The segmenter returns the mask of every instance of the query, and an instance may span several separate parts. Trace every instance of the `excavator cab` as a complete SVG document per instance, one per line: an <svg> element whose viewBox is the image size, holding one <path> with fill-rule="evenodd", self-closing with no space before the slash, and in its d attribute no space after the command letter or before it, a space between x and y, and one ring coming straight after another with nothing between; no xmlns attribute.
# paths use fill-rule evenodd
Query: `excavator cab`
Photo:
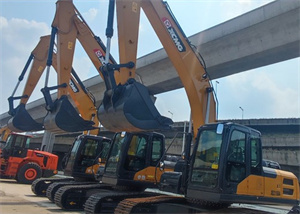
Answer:
<svg viewBox="0 0 300 214"><path fill-rule="evenodd" d="M75 140L71 150L65 160L66 165L64 169L64 175L71 176L78 180L86 179L87 180L94 180L94 176L96 173L100 164L104 164L106 160L109 150L111 142L109 138L97 136L87 135L80 135ZM102 160L99 164L99 157Z"/></svg>
<svg viewBox="0 0 300 214"><path fill-rule="evenodd" d="M139 132L137 133L121 132L115 134L108 158L105 168L102 180L103 183L110 184L123 187L139 189L143 189L154 186L159 180L162 173L158 167L165 150L165 142L164 135L153 132Z"/></svg>
<svg viewBox="0 0 300 214"><path fill-rule="evenodd" d="M127 131L155 130L169 129L173 121L169 118L160 115L154 104L153 100L151 98L147 87L138 82L133 79L129 79L126 84L122 85L120 84L113 89L106 91L104 95L103 101L98 110L98 117L101 122L103 126L110 130L114 131L118 131L122 130Z"/></svg>
<svg viewBox="0 0 300 214"><path fill-rule="evenodd" d="M299 184L297 178L293 173L267 167L263 167L261 141L260 133L256 130L240 125L229 123L223 123L219 124L211 124L202 126L199 130L191 159L191 168L189 172L189 182L186 194L187 198L191 198L199 200L220 203L252 203L295 204L299 204Z"/></svg>

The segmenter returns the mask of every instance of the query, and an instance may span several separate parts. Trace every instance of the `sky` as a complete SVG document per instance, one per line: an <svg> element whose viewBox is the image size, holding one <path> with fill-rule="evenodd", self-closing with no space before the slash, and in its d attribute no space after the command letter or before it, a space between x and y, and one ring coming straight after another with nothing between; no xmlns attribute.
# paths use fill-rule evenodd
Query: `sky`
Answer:
<svg viewBox="0 0 300 214"><path fill-rule="evenodd" d="M262 67L212 81L217 93L219 103L218 118L224 120L228 119L289 118L300 118L300 62L298 58ZM8 112L8 103L7 98L12 94L18 78L31 52L37 44L41 36L49 35L51 31L50 27L55 14L56 0L0 0L0 114ZM190 36L271 2L270 0L178 0L168 0L171 9L186 35ZM108 0L73 0L76 7L80 12L94 33L99 36L106 43L105 33L107 17ZM157 95L156 106L161 114L171 118L175 121L189 121L190 109L184 89L179 89L173 91ZM138 53L138 57L146 55L163 47L160 43L146 18L142 14L140 25ZM98 75L98 73L83 50L77 42L73 64L73 66L82 80ZM111 53L118 61L117 34L115 22L111 48ZM39 84L29 100L31 102L43 96L39 89L44 86L44 74ZM21 96L27 76L20 85L15 96ZM51 75L49 85L55 85L56 81L55 76ZM15 101L15 107L19 103ZM53 69L49 72L54 73Z"/></svg>

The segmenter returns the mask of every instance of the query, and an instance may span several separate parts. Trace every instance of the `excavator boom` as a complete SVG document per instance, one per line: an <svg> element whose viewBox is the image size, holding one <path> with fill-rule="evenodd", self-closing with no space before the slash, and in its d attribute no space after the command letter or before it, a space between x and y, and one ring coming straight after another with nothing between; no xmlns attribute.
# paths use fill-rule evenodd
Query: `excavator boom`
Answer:
<svg viewBox="0 0 300 214"><path fill-rule="evenodd" d="M64 131L73 132L83 130L88 130L96 128L91 122L90 119L94 120L98 117L96 112L93 116L88 119L84 118L82 112L90 112L91 110L86 104L86 102L82 100L76 103L77 107L83 109L80 116L73 107L68 97L70 86L67 85L71 76L76 41L79 40L79 41L91 60L97 70L101 67L104 60L106 49L99 37L95 36L77 9L76 9L71 0L58 0L56 12L52 25L52 37L54 41L55 34L57 37L57 67L56 67L58 78L57 86L51 87L45 86L44 91L44 96L48 98L46 99L48 114L44 120L44 125L46 130L53 131L66 130ZM53 89L53 88L58 90L58 99L53 102L51 99L49 90ZM114 59L109 55L110 63L115 63ZM51 50L49 50L48 58L50 56ZM70 95L74 101L74 97L70 94Z"/></svg>
<svg viewBox="0 0 300 214"><path fill-rule="evenodd" d="M101 68L106 85L106 89L102 103L98 110L98 116L103 126L112 131L137 131L170 129L170 125L174 124L171 119L161 115L156 108L153 101L152 96L144 85L135 80L135 76L138 35L138 31L140 11L139 2L125 1L117 1L117 11L119 42L120 64L116 66L106 65ZM109 7L108 24L106 32L107 32L108 42L112 36L112 29L114 5L115 1L111 0Z"/></svg>
<svg viewBox="0 0 300 214"><path fill-rule="evenodd" d="M117 0L116 5L118 28L120 63L123 64L130 62L136 63L137 54L138 36L140 13L141 8L142 8L165 49L177 72L186 91L190 103L192 119L194 124L194 136L196 136L197 128L206 123L212 122L216 120L216 106L213 94L213 90L209 80L208 75L205 70L205 64L197 50L192 46L183 32L169 8L167 4L161 1L143 0L138 1L128 0ZM160 115L153 104L148 91L145 86L134 81L136 67L121 67L119 72L115 72L115 81L120 83L112 92L108 90L104 96L103 102L98 111L100 120L103 124L111 129L116 130L121 127L124 130L128 129L145 130L153 128L159 129L166 128L172 124L171 120ZM153 71L154 76L156 71Z"/></svg>
<svg viewBox="0 0 300 214"><path fill-rule="evenodd" d="M141 5L147 17L160 40L179 76L187 94L191 109L191 113L194 129L194 136L196 138L197 128L207 123L216 121L216 104L213 96L211 92L213 91L212 87L209 81L209 77L205 69L205 64L197 50L191 45L172 13L166 2L149 0L142 0Z"/></svg>
<svg viewBox="0 0 300 214"><path fill-rule="evenodd" d="M38 44L31 54L32 58L32 64L22 96L17 98L21 98L20 103L16 108L13 107L13 103L14 97L10 97L10 113L12 116L8 123L8 127L10 130L19 132L22 131L36 131L43 130L44 128L43 124L35 121L27 111L25 108L25 106L28 101L29 97L30 97L46 67L47 53L49 48L50 36L42 36ZM68 94L74 102L74 104L80 113L82 118L85 119L82 121L88 121L90 124L98 126L99 122L97 116L97 110L95 106L95 101L93 95L89 92L87 90L74 70L72 70L68 84ZM62 129L66 131L73 131L74 129L72 126L77 123L66 123L65 115L71 112L61 112L62 116L59 121L62 121L59 126L64 126ZM71 115L78 114L77 112L68 100L63 102L62 101L62 105L68 105L67 109L76 111ZM52 64L55 70L57 70L57 55L53 52L52 58L53 62ZM99 130L93 127L94 130L90 130L90 134L97 135ZM86 126L83 125L79 131L86 130ZM22 80L26 71L25 68L21 75Z"/></svg>
<svg viewBox="0 0 300 214"><path fill-rule="evenodd" d="M25 108L25 106L28 100L36 86L44 70L46 65L47 53L49 45L50 40L50 36L42 36L39 42L31 54L19 78L19 82L22 81L27 70L32 60L32 63L28 77L23 91L23 95L20 97L20 103L15 109L13 106L13 101L17 98L13 98L14 94L9 98L8 97L9 103L9 109L10 107L9 113L12 117L8 122L8 126L10 130L18 132L23 131L36 131L43 130L43 126L41 122L35 121L27 111Z"/></svg>

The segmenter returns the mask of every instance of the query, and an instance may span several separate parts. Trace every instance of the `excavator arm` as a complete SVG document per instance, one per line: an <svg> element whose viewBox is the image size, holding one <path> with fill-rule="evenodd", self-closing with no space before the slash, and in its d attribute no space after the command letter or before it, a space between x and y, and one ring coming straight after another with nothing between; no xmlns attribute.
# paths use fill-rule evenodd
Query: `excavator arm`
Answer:
<svg viewBox="0 0 300 214"><path fill-rule="evenodd" d="M170 118L162 116L155 107L152 95L144 85L135 80L135 71L138 37L139 15L140 9L139 2L125 1L117 1L117 11L119 39L120 64L113 66L109 64L105 64L101 69L105 81L107 90L105 91L103 100L98 110L98 116L103 126L112 131L135 131L156 130L169 129L173 122ZM112 35L113 29L112 25L113 21L114 0L110 0L109 9L108 24L106 32L109 42ZM106 47L110 47L108 43ZM114 71L118 68L118 72Z"/></svg>
<svg viewBox="0 0 300 214"><path fill-rule="evenodd" d="M204 62L202 58L195 48L190 43L184 34L169 8L167 4L159 0L141 0L137 1L131 0L117 0L116 5L118 29L120 64L131 62L136 63L140 12L142 8L166 51L176 70L186 91L191 109L191 114L194 126L194 138L196 135L197 129L202 125L216 120L216 106L213 94L213 90L206 71ZM132 119L132 115L126 114L128 102L123 102L124 98L120 95L118 100L110 105L117 106L118 102L125 103L122 107L125 117L121 117L116 113L120 112L115 106L114 111L109 111L104 102L98 111L100 120L106 119L101 123L111 128L120 126L124 129L125 120L134 125L137 124L136 128L147 129L151 126L146 125L149 120L145 119L139 123L131 122L142 115L151 115L146 111L142 111L142 102L134 102L133 97L137 95L126 88L128 99L131 103L138 104L135 109L133 104L129 107L137 110L135 111L141 114ZM126 67L122 67L116 78L116 82L126 85L131 79L135 78L135 67L130 68ZM138 91L141 97L145 99L150 96L145 93L140 92L147 90L144 85L138 85ZM144 109L150 109L146 104ZM156 128L161 128L157 124ZM168 120L167 125L171 124ZM155 76L155 71L152 72ZM113 123L115 121L119 122Z"/></svg>
<svg viewBox="0 0 300 214"><path fill-rule="evenodd" d="M12 116L8 123L9 130L16 131L36 131L44 129L43 124L35 121L27 111L25 108L25 106L28 100L40 79L45 69L46 65L48 49L49 49L50 36L42 36L36 48L32 52L26 65L19 79L21 82L30 64L31 59L32 61L32 65L30 69L23 93L22 97L13 97L13 95L9 98L10 108L9 112ZM87 90L74 70L72 70L68 84L68 94L72 99L82 118L92 121L98 128L99 122L97 116L97 110L95 106L95 101L92 94ZM57 70L57 57L54 52L52 57L54 70ZM13 106L13 101L20 98L20 103L15 109ZM90 130L90 134L97 135L99 131L98 129Z"/></svg>
<svg viewBox="0 0 300 214"><path fill-rule="evenodd" d="M47 52L49 45L50 40L50 36L43 36L37 45L31 53L25 66L20 76L19 76L17 85L11 96L8 98L9 104L9 113L12 117L8 122L8 126L10 130L18 132L27 131L38 131L43 129L42 123L35 121L30 115L25 108L25 106L28 100L36 86L45 68L47 56ZM22 96L16 98L14 95L18 86L23 79L26 72L31 63L32 62L31 68L24 88ZM15 109L13 104L16 99L20 99L20 103Z"/></svg>
<svg viewBox="0 0 300 214"><path fill-rule="evenodd" d="M194 127L194 137L196 137L197 129L202 125L206 123L213 122L216 120L216 104L212 94L212 87L209 81L208 75L203 64L204 64L199 53L191 45L169 8L166 2L150 0L142 0L141 5L147 17L160 40L179 76L187 94L191 109L191 114Z"/></svg>
<svg viewBox="0 0 300 214"><path fill-rule="evenodd" d="M45 129L52 131L56 131L60 129L71 132L78 131L84 128L91 129L95 128L89 122L80 118L84 115L79 115L74 110L68 98L70 87L65 84L69 82L71 74L76 41L79 40L82 46L96 68L98 71L104 60L106 51L102 41L99 37L95 36L73 4L72 0L58 0L56 12L52 25L52 37L53 39L56 33L57 39L57 68L56 68L58 77L57 82L58 86L51 87L58 90L58 99L54 102L51 100L50 93L51 88L45 84L44 93L47 105L48 114L44 120ZM83 112L88 111L86 104L83 100L83 102L78 102L77 105L84 109ZM113 65L115 63L114 59L110 55L110 61ZM71 93L70 96L74 99ZM51 53L52 49L48 52ZM98 73L102 76L101 72ZM93 117L96 118L97 114ZM52 48L50 44L50 49Z"/></svg>

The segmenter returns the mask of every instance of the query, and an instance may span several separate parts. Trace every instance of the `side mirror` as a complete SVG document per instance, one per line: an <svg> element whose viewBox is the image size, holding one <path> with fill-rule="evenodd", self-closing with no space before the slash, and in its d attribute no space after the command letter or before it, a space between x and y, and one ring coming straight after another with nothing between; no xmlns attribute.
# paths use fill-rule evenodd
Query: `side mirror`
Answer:
<svg viewBox="0 0 300 214"><path fill-rule="evenodd" d="M165 167L165 163L164 162L160 162L159 167L161 172L162 171L163 171Z"/></svg>
<svg viewBox="0 0 300 214"><path fill-rule="evenodd" d="M185 160L186 157L185 152L182 152L181 156L182 160Z"/></svg>
<svg viewBox="0 0 300 214"><path fill-rule="evenodd" d="M218 124L217 126L216 133L218 134L222 134L223 133L224 125L225 124Z"/></svg>

